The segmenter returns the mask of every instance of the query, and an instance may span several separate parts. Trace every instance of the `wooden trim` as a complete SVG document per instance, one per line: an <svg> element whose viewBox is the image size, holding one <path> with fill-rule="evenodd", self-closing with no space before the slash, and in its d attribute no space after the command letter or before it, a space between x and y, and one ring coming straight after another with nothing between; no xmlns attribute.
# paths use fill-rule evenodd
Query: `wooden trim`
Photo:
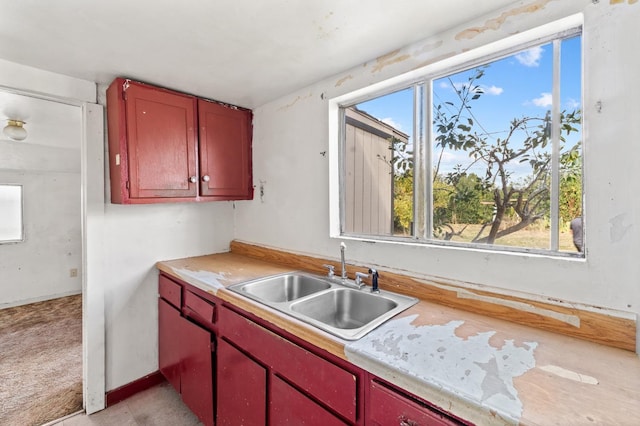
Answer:
<svg viewBox="0 0 640 426"><path fill-rule="evenodd" d="M130 397L140 392L162 383L166 380L159 370L155 372L124 385L120 387L107 392L106 395L106 406L109 407Z"/></svg>
<svg viewBox="0 0 640 426"><path fill-rule="evenodd" d="M422 279L405 275L384 271L379 280L380 288L408 295L446 306L513 322L544 330L635 352L636 348L636 321L628 317L617 316L612 312L599 308L590 310L530 299L474 289L426 278ZM339 271L339 265L334 261L236 241L231 241L231 252L264 261L321 274L325 273L322 264L333 264ZM367 272L365 268L347 265L348 273L352 276L356 271Z"/></svg>

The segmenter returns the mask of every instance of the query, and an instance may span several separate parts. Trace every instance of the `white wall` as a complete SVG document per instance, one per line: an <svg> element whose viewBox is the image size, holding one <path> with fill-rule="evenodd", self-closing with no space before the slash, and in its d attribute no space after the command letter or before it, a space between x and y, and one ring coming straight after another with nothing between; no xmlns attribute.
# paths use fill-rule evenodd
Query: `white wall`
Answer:
<svg viewBox="0 0 640 426"><path fill-rule="evenodd" d="M640 4L635 2L616 4L581 0L568 2L552 1L523 2L432 38L406 47L389 57L381 57L258 108L254 112L254 181L265 181L265 197L239 206L236 215L236 238L295 251L337 258L340 240L329 238L329 158L319 153L330 150L328 128L328 99L350 92L466 51L577 13L584 13L584 109L586 218L585 227L587 246L586 260L567 259L517 254L503 254L465 249L347 241L347 260L364 265L378 265L446 279L494 287L507 293L527 293L630 312L640 313L639 261L640 241L638 217L640 170L636 164L640 154L640 124L637 119L640 88L636 81L640 57L634 53L639 45ZM391 31L402 31L402 25L393 25ZM595 108L599 101L602 106L601 112Z"/></svg>
<svg viewBox="0 0 640 426"><path fill-rule="evenodd" d="M79 107L67 105L0 92L0 108L5 111L15 103L23 102L27 104L34 120L37 116L36 110L42 115L54 115L62 111L66 115L56 123L57 132L48 132L47 123L26 123L29 134L26 140L17 143L0 136L0 183L19 184L23 185L23 210L24 242L0 244L0 308L18 305L80 293L82 288L81 271L82 263L80 173L81 112ZM75 277L70 273L75 270Z"/></svg>
<svg viewBox="0 0 640 426"><path fill-rule="evenodd" d="M157 311L157 271L154 264L158 261L228 251L229 243L233 236L233 211L231 202L213 202L198 204L170 204L126 206L107 204L105 212L105 236L104 240L105 266L105 291L104 295L106 332L106 389L111 390L158 370Z"/></svg>

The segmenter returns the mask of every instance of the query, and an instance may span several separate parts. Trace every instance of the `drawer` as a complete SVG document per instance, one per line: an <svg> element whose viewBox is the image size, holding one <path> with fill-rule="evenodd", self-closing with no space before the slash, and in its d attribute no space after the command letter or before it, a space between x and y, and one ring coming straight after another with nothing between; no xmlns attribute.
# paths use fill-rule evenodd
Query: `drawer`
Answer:
<svg viewBox="0 0 640 426"><path fill-rule="evenodd" d="M213 327L216 321L216 309L215 304L204 299L185 289L184 296L184 302L183 313L186 317L190 318L199 324L210 329Z"/></svg>
<svg viewBox="0 0 640 426"><path fill-rule="evenodd" d="M273 373L285 379L301 391L329 407L335 412L352 422L356 422L357 410L358 380L354 374L340 367L273 333L235 312L223 306L219 313L219 330L222 335L248 353L257 360L272 369Z"/></svg>
<svg viewBox="0 0 640 426"><path fill-rule="evenodd" d="M182 286L163 275L159 275L159 293L160 297L164 299L176 308L181 309L182 297Z"/></svg>
<svg viewBox="0 0 640 426"><path fill-rule="evenodd" d="M414 426L428 425L433 426L444 426L463 425L463 424L431 407L422 404L376 381L371 381L368 424L383 426L391 425Z"/></svg>

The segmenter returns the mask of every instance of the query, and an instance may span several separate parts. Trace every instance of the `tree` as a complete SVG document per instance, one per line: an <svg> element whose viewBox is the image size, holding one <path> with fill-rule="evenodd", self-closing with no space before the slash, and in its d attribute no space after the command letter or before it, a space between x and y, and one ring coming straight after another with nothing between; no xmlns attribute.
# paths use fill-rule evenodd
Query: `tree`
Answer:
<svg viewBox="0 0 640 426"><path fill-rule="evenodd" d="M479 186L480 191L490 191L493 204L493 214L484 223L472 242L493 244L497 239L518 231L548 215L548 209L551 155L546 147L551 142L550 135L551 121L549 112L543 117L522 117L512 119L505 137L493 139L486 132L478 132L478 123L474 122L471 104L482 96L484 90L476 83L485 73L486 67L476 69L465 84L455 88L459 103L447 102L434 107L434 124L438 135L435 139L440 152L434 171L434 183L439 177L442 156L446 149L466 151L472 161L465 167L459 166L446 177L455 190L449 196L458 200L464 193L464 189L458 185L472 166L481 165L486 172ZM576 130L581 121L580 110L562 111L560 118L561 163L564 179L576 178L579 172L576 166L579 159L579 142L568 150L565 146L567 135ZM531 175L520 181L513 178L509 165L527 162L531 168ZM507 217L515 218L515 222L505 223ZM453 220L442 214L441 220ZM447 225L436 221L435 227ZM488 227L488 234L483 233ZM450 86L455 87L452 80Z"/></svg>
<svg viewBox="0 0 640 426"><path fill-rule="evenodd" d="M405 234L410 234L413 221L413 170L410 169L400 175L394 175L394 227L396 232L407 235Z"/></svg>
<svg viewBox="0 0 640 426"><path fill-rule="evenodd" d="M390 166L393 182L393 200L394 232L404 234L410 234L413 221L413 153L410 149L407 142L395 137L388 138L390 152L389 159L385 156L378 155L378 158Z"/></svg>

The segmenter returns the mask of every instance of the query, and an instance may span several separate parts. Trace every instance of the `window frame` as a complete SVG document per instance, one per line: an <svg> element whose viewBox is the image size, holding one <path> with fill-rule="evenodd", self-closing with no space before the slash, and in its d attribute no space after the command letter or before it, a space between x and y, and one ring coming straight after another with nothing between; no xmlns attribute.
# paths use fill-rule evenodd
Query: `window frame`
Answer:
<svg viewBox="0 0 640 426"><path fill-rule="evenodd" d="M375 242L388 242L458 248L497 252L535 254L557 257L585 258L585 250L575 253L558 250L558 227L559 199L557 174L559 125L556 118L552 127L553 155L552 175L557 176L552 181L550 192L550 212L552 219L550 248L545 249L448 241L433 238L433 187L426 178L430 175L433 144L432 84L434 80L502 59L529 48L549 43L553 43L553 94L552 113L554 118L560 115L559 95L559 50L554 46L566 39L583 35L582 15L578 14L550 24L480 47L409 73L392 78L330 100L329 113L330 148L330 237ZM410 236L362 234L344 232L346 208L345 180L346 172L345 155L345 137L346 129L345 110L349 107L414 86L414 115L412 136L414 148L414 190L413 199L414 229ZM582 119L583 157L582 170L583 178L585 169L584 128L585 117L583 113ZM584 82L584 42L581 46L581 81ZM582 213L584 218L585 201L584 178L582 184ZM425 122L421 131L418 115ZM581 105L583 105L584 91L581 91ZM421 102L419 94L420 89L424 91Z"/></svg>

